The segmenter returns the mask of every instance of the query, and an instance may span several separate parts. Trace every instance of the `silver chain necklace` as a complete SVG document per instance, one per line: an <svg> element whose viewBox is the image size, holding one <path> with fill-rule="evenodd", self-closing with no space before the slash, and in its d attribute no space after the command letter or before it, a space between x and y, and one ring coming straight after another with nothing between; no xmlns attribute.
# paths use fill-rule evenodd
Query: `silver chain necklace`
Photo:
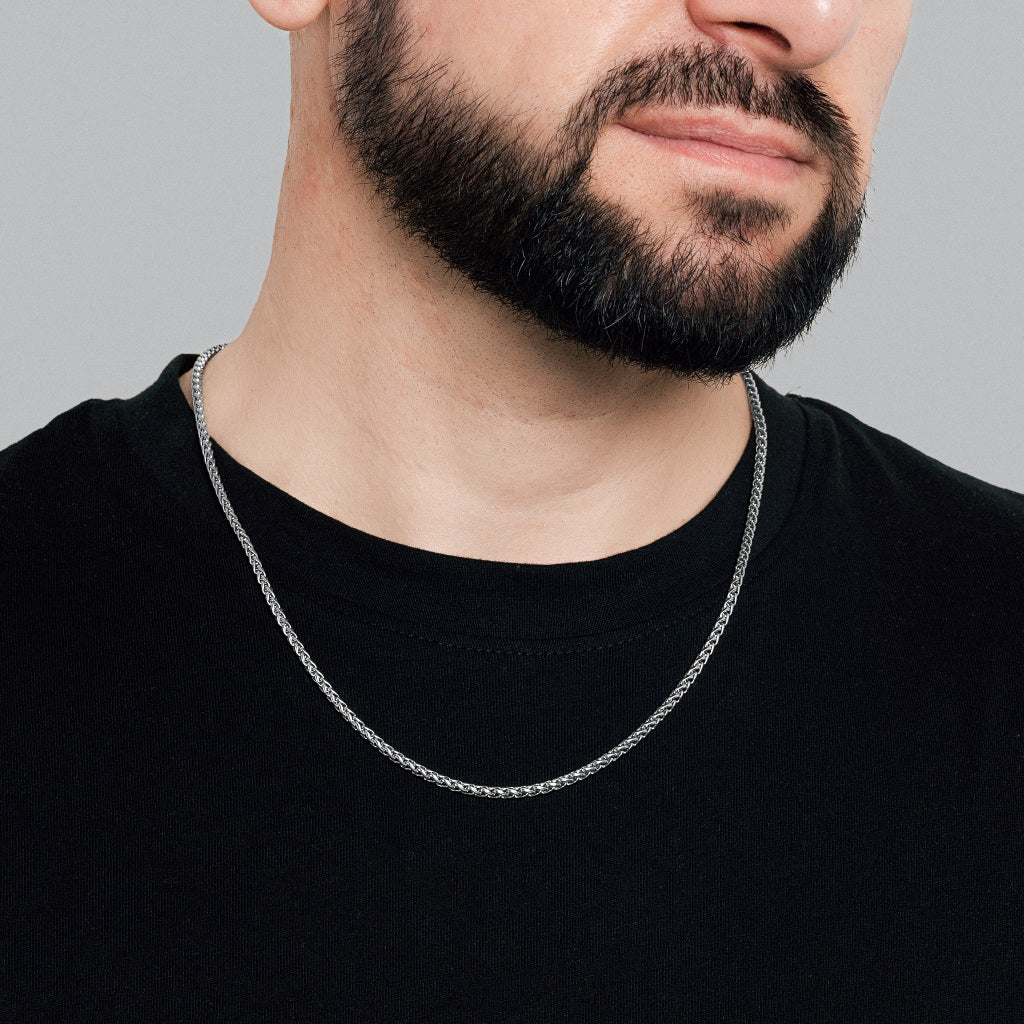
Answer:
<svg viewBox="0 0 1024 1024"><path fill-rule="evenodd" d="M224 347L226 343L206 349L196 360L192 374L192 398L197 429L208 473L224 514L246 554L269 607L289 643L309 674L333 706L359 734L380 752L405 769L436 785L468 795L500 799L530 797L552 792L581 781L612 763L639 743L668 715L702 671L723 633L735 606L752 549L764 483L767 452L767 431L758 391L752 374L746 371L743 376L755 429L755 465L746 523L734 572L724 603L709 636L690 669L668 697L644 723L608 752L576 770L544 782L514 786L486 786L458 780L428 768L395 749L358 718L323 676L296 635L273 591L250 539L240 523L227 496L215 463L212 445L206 426L202 395L202 374L210 358Z"/></svg>

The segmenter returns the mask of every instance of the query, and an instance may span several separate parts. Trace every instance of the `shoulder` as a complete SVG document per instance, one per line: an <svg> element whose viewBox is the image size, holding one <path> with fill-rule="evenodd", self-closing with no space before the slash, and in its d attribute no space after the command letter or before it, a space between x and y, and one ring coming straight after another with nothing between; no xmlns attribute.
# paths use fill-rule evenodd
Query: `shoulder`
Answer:
<svg viewBox="0 0 1024 1024"><path fill-rule="evenodd" d="M136 513L152 516L172 502L182 482L177 464L160 468L189 441L190 412L178 388L177 378L193 356L179 356L166 367L157 380L131 399L89 399L54 418L51 422L0 453L0 512L7 541L37 538L39 543L60 543L59 531L68 528L101 528L125 524Z"/></svg>
<svg viewBox="0 0 1024 1024"><path fill-rule="evenodd" d="M816 399L787 396L804 410L808 425L809 457L819 459L828 484L866 512L874 511L897 525L901 518L908 527L925 523L970 525L984 534L1024 543L1024 494L994 485L950 467L889 434L868 425L842 409Z"/></svg>
<svg viewBox="0 0 1024 1024"><path fill-rule="evenodd" d="M91 399L71 409L0 453L0 575L7 581L0 591L0 607L17 616L19 608L33 607L38 615L47 607L64 610L67 594L86 590L89 579L103 590L105 578L132 543L133 523L143 515L146 503L138 496L139 464L123 426L122 401Z"/></svg>
<svg viewBox="0 0 1024 1024"><path fill-rule="evenodd" d="M806 529L822 532L832 545L841 547L872 570L881 591L890 586L903 599L949 619L970 620L974 629L985 619L1005 638L1011 632L1024 636L1019 627L1024 605L1024 495L996 486L950 467L844 411L819 400L789 396L803 411L808 426L803 485L809 517L803 521Z"/></svg>
<svg viewBox="0 0 1024 1024"><path fill-rule="evenodd" d="M116 402L93 399L74 407L0 453L0 509L8 526L22 520L30 522L40 515L48 516L56 511L71 513L92 495L103 489L115 477L118 464L124 462L124 444Z"/></svg>
<svg viewBox="0 0 1024 1024"><path fill-rule="evenodd" d="M188 515L188 505L178 494L192 479L179 462L191 463L181 453L193 439L189 434L190 412L178 388L177 376L190 357L177 356L152 385L130 399L90 399L56 417L48 424L0 453L0 562L8 572L13 567L37 575L33 585L42 586L46 579L38 570L59 564L62 576L86 573L129 551L141 536L151 537Z"/></svg>

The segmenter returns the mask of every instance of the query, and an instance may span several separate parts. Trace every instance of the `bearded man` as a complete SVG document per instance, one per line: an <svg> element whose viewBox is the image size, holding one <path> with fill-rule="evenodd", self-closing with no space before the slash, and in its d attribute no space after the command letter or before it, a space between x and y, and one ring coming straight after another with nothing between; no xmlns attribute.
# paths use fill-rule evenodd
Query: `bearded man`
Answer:
<svg viewBox="0 0 1024 1024"><path fill-rule="evenodd" d="M523 0L251 0L261 17L292 34L292 124L271 263L249 323L231 344L177 357L141 396L79 406L0 456L9 954L5 1020L483 1021L1022 1020L1021 864L1024 497L961 475L822 402L779 395L750 372L805 332L857 250L875 126L909 27L911 0Z"/></svg>

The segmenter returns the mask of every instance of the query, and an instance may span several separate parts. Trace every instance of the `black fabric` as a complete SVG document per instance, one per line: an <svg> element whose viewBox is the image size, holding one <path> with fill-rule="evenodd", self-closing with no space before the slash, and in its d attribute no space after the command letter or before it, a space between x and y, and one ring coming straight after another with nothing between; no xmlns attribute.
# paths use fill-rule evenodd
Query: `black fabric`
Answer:
<svg viewBox="0 0 1024 1024"><path fill-rule="evenodd" d="M502 802L448 792L401 770L357 735L316 688L283 638L211 491L178 378L194 357L179 356L149 390L129 401L86 402L0 456L0 671L3 677L4 973L0 1019L15 1021L372 1021L1023 1021L1024 497L966 478L825 404L762 390L769 431L767 482L753 558L734 615L704 672L673 712L633 751L584 782L538 798ZM725 596L747 510L752 449L703 513L652 545L595 562L547 566L502 564L426 553L366 535L307 508L217 450L225 485L292 623L321 669L357 714L395 748L445 774L490 785L543 781L593 760L631 733L675 687L703 644Z"/></svg>

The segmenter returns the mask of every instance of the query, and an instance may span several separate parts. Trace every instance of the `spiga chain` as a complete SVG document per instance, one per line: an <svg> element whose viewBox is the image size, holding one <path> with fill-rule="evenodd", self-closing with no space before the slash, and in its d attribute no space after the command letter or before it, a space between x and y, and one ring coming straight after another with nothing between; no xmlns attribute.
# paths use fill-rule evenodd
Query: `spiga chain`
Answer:
<svg viewBox="0 0 1024 1024"><path fill-rule="evenodd" d="M202 377L206 364L225 345L217 345L202 353L195 362L192 375L193 406L198 434L208 474L224 514L247 556L266 601L286 638L307 671L330 702L352 727L381 753L403 768L436 785L468 795L501 799L530 797L552 792L581 781L617 760L640 742L668 715L694 682L710 658L723 633L736 604L752 549L764 484L767 453L767 430L759 395L753 375L747 371L743 376L755 429L755 464L747 518L733 575L721 610L708 638L688 671L661 705L640 726L608 752L571 772L543 782L511 786L488 786L461 781L431 769L401 753L385 741L356 715L327 681L293 630L272 588L250 539L239 521L227 496L215 463L212 445L206 426L202 394Z"/></svg>

